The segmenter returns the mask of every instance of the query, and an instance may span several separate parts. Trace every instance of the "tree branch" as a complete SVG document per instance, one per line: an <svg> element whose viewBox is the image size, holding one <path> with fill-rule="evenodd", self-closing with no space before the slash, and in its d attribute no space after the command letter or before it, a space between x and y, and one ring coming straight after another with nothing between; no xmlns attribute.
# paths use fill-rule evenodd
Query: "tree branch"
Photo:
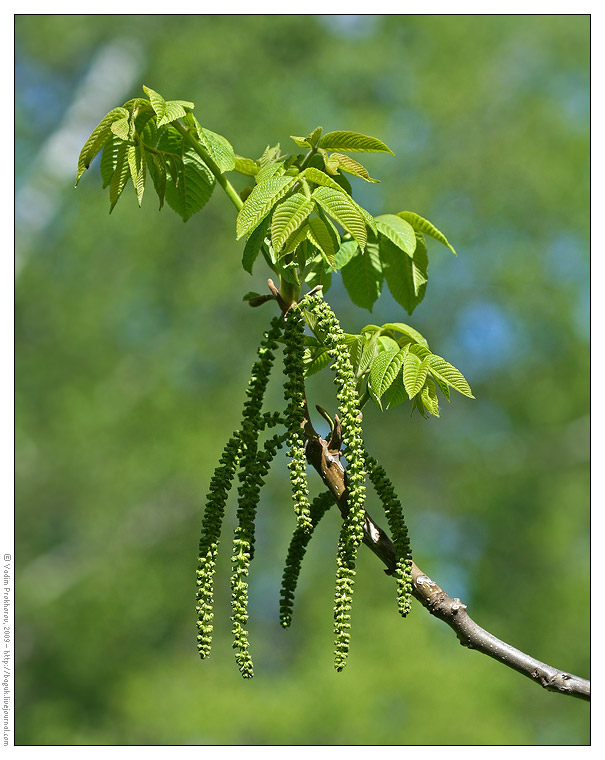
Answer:
<svg viewBox="0 0 605 760"><path fill-rule="evenodd" d="M485 654L526 676L546 689L590 701L590 682L584 679L552 667L524 653L489 633L472 620L466 611L467 607L457 598L453 599L413 563L413 595L430 613L453 629L462 645ZM314 429L307 412L305 427L307 460L315 469L331 492L343 516L348 513L346 473L340 461L340 436L333 433L329 441L324 440ZM386 574L391 575L395 571L396 557L394 547L389 537L366 512L364 531L364 543L386 566ZM333 448L332 439L337 444Z"/></svg>

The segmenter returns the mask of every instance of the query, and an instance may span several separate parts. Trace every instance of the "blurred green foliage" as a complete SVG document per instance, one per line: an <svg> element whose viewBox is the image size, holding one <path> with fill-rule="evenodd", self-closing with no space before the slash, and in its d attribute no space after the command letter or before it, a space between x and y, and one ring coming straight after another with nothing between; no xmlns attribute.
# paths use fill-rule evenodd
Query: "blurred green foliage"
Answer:
<svg viewBox="0 0 605 760"><path fill-rule="evenodd" d="M168 208L159 213L150 196L139 211L133 191L110 215L95 171L73 191L77 154L87 132L71 143L54 139L75 123L72 99L88 74L88 132L108 109L94 110L103 88L91 74L104 50L116 64L108 108L138 94L143 82L172 98L192 99L201 122L228 137L238 153L257 157L266 145L315 128L356 130L385 140L397 157L370 156L364 161L381 185L354 187L357 199L374 214L414 209L444 230L460 254L456 259L435 243L430 250L431 277L425 300L410 319L385 292L369 316L349 304L339 281L329 294L345 330L355 332L367 322L410 321L466 375L478 400L453 398L438 420L410 419L405 404L388 414L367 410L366 445L392 475L404 505L417 562L453 596L460 595L479 624L549 664L589 676L588 369L589 16L35 16L16 18L17 287L16 291L17 389L17 744L585 744L589 742L588 705L542 691L523 677L458 645L453 634L416 604L408 621L398 618L394 586L368 551L360 557L349 663L341 675L332 666L332 597L338 518L326 515L303 568L292 628L283 632L278 621L279 580L293 519L284 465L268 482L259 513L259 536L251 576L251 640L257 676L245 683L234 666L229 629L229 518L218 566L215 652L207 663L197 661L193 604L195 560L202 498L225 439L237 423L254 349L269 318L269 306L253 311L240 301L245 291L267 289L261 266L252 278L242 270L231 205L218 194L186 226ZM316 378L311 401L333 405L329 381ZM134 66L127 81L115 50ZM60 158L69 170L52 172Z"/></svg>

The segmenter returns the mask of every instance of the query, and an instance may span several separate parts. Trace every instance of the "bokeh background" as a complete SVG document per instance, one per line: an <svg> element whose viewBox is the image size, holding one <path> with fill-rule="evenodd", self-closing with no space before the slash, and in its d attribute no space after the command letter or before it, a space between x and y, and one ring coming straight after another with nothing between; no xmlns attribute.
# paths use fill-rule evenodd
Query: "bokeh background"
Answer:
<svg viewBox="0 0 605 760"><path fill-rule="evenodd" d="M461 648L452 632L416 604L407 622L397 616L393 585L369 551L360 555L349 664L340 675L332 667L332 600L338 518L329 514L312 542L302 575L292 629L283 631L278 622L279 582L293 520L283 468L267 482L259 512L258 548L251 575L251 641L257 676L245 683L234 665L229 628L230 512L218 564L215 651L206 663L196 659L193 599L196 552L204 492L227 435L237 425L250 365L270 307L251 311L240 299L246 291L267 289L262 267L251 277L241 269L232 208L220 191L186 226L167 206L160 214L151 190L139 209L131 186L112 214L95 168L73 189L78 151L105 112L151 86L169 98L193 99L201 124L228 137L239 154L258 157L269 142L293 151L289 137L315 128L352 129L382 138L397 154L364 159L378 186L354 180L356 198L374 214L411 209L429 218L449 236L460 256L432 243L427 297L411 318L385 292L371 314L350 306L337 277L328 297L348 332L370 322L409 321L469 379L477 400L454 397L439 420L411 418L405 404L383 416L376 408L366 413L366 444L390 471L405 507L417 563L453 596L461 596L479 624L549 664L589 676L589 349L589 18L585 16L278 16L41 15L16 17L17 716L17 744L183 745L588 744L589 705L547 692L490 659ZM313 402L333 405L329 381L317 381Z"/></svg>

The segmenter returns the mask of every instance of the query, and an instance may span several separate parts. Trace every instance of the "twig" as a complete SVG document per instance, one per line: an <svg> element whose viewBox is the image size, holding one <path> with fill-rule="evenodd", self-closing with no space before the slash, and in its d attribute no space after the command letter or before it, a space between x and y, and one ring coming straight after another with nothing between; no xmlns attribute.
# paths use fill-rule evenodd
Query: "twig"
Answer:
<svg viewBox="0 0 605 760"><path fill-rule="evenodd" d="M524 653L492 635L473 621L466 611L466 606L457 598L452 599L439 585L413 563L413 596L433 615L453 629L462 645L486 654L538 683L546 689L590 701L590 681L552 667ZM332 494L343 516L348 513L346 473L340 462L340 451L332 446L332 438L328 444L314 429L307 415L305 427L307 439L307 460L316 470ZM389 575L393 574L397 562L394 547L389 537L366 512L364 531L364 543L386 566L385 572Z"/></svg>

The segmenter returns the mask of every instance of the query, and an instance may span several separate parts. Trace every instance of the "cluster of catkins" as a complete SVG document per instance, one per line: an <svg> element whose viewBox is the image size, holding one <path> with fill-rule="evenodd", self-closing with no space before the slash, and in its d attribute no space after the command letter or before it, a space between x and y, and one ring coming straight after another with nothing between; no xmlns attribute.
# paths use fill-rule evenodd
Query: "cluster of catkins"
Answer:
<svg viewBox="0 0 605 760"><path fill-rule="evenodd" d="M239 467L237 522L233 542L231 588L232 628L237 663L243 677L253 677L253 667L248 641L248 573L254 550L254 523L262 485L275 455L284 442L288 443L289 470L296 525L287 555L281 586L280 619L285 628L291 623L294 597L302 560L313 531L335 499L329 490L310 501L306 470L305 425L308 421L304 382L304 311L311 315L332 360L346 460L347 512L339 535L334 609L335 665L338 671L344 667L349 649L350 614L355 574L356 554L364 536L366 471L385 508L398 559L396 570L399 611L405 615L409 611L411 588L411 559L407 532L400 504L382 467L364 451L361 430L361 418L354 374L339 323L329 306L318 296L310 296L288 310L284 318L274 318L258 349L258 360L253 365L240 425L227 442L211 480L203 518L197 572L198 652L203 659L209 655L213 628L214 575L221 528L228 496ZM284 413L262 413L263 400L280 337L284 345L284 394L287 403ZM260 446L260 432L281 423L285 425L286 433L274 433Z"/></svg>

